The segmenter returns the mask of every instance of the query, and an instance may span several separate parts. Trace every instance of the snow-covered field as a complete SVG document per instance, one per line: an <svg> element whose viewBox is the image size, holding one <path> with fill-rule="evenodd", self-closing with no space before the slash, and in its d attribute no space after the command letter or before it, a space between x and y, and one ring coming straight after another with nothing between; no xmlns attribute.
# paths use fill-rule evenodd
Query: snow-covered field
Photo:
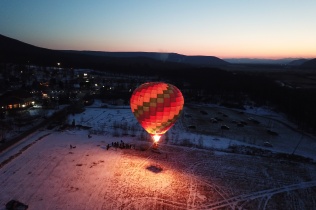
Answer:
<svg viewBox="0 0 316 210"><path fill-rule="evenodd" d="M214 106L193 106L195 105L186 107L183 123L187 127L191 125L196 126L196 129L190 131L204 134L210 136L205 139L205 143L209 145L211 141L206 141L206 139L218 139L239 140L229 143L232 144L244 144L262 148L265 142L270 142L273 147L268 149L272 151L288 153L289 154L293 153L314 159L316 162L316 137L307 134L303 134L290 122L285 119L282 115L266 110L261 109L251 110L237 110ZM228 126L230 130L225 130L221 129L222 124ZM217 147L216 143L213 142L212 145L207 146ZM218 119L216 123L212 122L212 119ZM268 131L275 132L274 134L269 133Z"/></svg>
<svg viewBox="0 0 316 210"><path fill-rule="evenodd" d="M243 128L246 134L238 135L239 129L230 121L240 115L232 111L227 111L224 123L229 124L231 129L223 132L215 125L203 122L219 113L218 109L206 109L208 115L201 115L200 109L186 108L183 116L168 133L158 151L152 149L136 120L128 107L114 108L100 108L97 103L82 113L69 116L68 122L93 128L87 130L82 126L59 131L57 127L51 130L43 129L27 137L20 143L0 154L0 210L5 209L5 203L14 198L28 205L30 209L171 209L316 209L316 165L312 163L303 163L263 157L220 152L230 145L251 145L262 148L262 139L251 141L247 138L254 138L251 129L260 134L261 126L249 124ZM280 134L275 137L266 136L273 144L273 148L264 148L276 151L292 151L293 144L281 143L296 132L283 124L263 117L252 115L263 125L272 127ZM315 143L313 137L305 137L297 149L297 154L306 155L315 159ZM106 148L109 143L122 141L136 146L130 149ZM190 124L198 124L202 125L192 132L186 127ZM203 148L179 146L190 143ZM248 118L245 112L242 117ZM221 116L224 110L220 110ZM71 150L70 145L75 146Z"/></svg>

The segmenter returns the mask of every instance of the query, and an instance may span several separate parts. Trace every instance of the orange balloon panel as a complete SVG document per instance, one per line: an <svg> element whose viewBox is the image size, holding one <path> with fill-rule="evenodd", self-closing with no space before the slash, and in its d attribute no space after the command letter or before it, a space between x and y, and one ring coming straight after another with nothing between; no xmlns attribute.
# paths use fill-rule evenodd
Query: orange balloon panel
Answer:
<svg viewBox="0 0 316 210"><path fill-rule="evenodd" d="M179 89L174 86L170 84L159 82L148 82L150 83L145 83L135 89L131 97L130 102L131 109L138 121L146 131L150 134L163 134L169 130L174 124L177 119L180 115L183 108L184 103L184 99Z"/></svg>

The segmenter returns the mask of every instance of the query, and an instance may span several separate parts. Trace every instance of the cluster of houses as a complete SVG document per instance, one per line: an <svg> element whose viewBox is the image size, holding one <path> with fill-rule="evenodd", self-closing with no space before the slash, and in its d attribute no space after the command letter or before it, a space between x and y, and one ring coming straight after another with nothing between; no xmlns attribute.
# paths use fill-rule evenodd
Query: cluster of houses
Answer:
<svg viewBox="0 0 316 210"><path fill-rule="evenodd" d="M0 96L0 105L1 109L8 110L25 108L34 105L34 101L31 93L27 91L23 90L12 90L14 91L9 91Z"/></svg>
<svg viewBox="0 0 316 210"><path fill-rule="evenodd" d="M4 84L0 88L0 108L1 112L0 119L3 118L10 112L25 110L31 107L48 108L55 108L62 104L81 103L86 106L93 103L94 98L100 98L114 104L127 104L132 90L142 83L146 79L131 79L131 77L118 76L108 73L86 69L74 69L62 68L60 64L55 67L43 67L27 65L0 64L0 81Z"/></svg>

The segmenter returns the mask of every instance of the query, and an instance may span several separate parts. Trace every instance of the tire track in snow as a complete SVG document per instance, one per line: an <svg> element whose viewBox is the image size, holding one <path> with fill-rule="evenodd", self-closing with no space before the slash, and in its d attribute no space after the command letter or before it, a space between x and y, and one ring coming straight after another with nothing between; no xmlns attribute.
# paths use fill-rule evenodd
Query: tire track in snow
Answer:
<svg viewBox="0 0 316 210"><path fill-rule="evenodd" d="M134 199L128 204L129 205L123 207L122 209L130 209L129 207L131 204L139 202L140 203L145 203L152 202L152 203L156 202L156 207L158 202L158 204L160 204L169 206L173 208L182 209L188 209L188 208L187 204L179 202L173 201L170 200L153 197L142 197ZM189 207L190 209L194 209L194 207L190 206Z"/></svg>
<svg viewBox="0 0 316 210"><path fill-rule="evenodd" d="M52 160L47 162L48 161L42 161L41 167L44 165L43 169L41 170L39 174L37 174L37 177L41 177L40 180L44 180L50 177L53 172L54 172L56 168L60 166L61 162L65 161L66 155L60 155L52 158ZM32 184L29 188L35 189L31 192L33 192L29 197L28 199L29 201L33 199L35 195L39 195L41 194L37 192L41 192L39 191L44 190L42 187L45 182L38 182L36 186L35 186ZM55 158L58 157L58 159Z"/></svg>
<svg viewBox="0 0 316 210"><path fill-rule="evenodd" d="M271 196L267 196L265 199L265 201L262 208L264 210L266 209L269 199L270 201Z"/></svg>
<svg viewBox="0 0 316 210"><path fill-rule="evenodd" d="M5 165L7 164L14 159L19 156L26 150L33 145L38 141L42 139L51 134L52 133L48 133L44 135L43 135L38 138L25 146L21 149L15 154L11 156L5 160L0 163L0 169Z"/></svg>
<svg viewBox="0 0 316 210"><path fill-rule="evenodd" d="M160 198L156 196L152 196L154 197L140 197L129 201L124 203L120 206L120 209L130 209L132 205L141 201L143 201L140 203L147 202L145 203L151 202L156 204L154 205L160 204L169 206L173 208L182 209L188 209L188 208L193 209L195 208L193 205L185 203L177 202L171 200ZM126 175L131 176L132 176L146 165L150 159L154 159L153 156L155 154L149 154L149 156L135 167L129 174ZM186 170L184 171L189 173L189 169L193 167L197 167L193 164ZM195 181L194 177L191 181ZM151 148L152 147L148 148L151 149Z"/></svg>
<svg viewBox="0 0 316 210"><path fill-rule="evenodd" d="M97 209L103 209L103 202L99 202L101 198L102 199L104 200L109 190L101 184L97 184L94 188L93 192L91 193L87 199L87 202L85 202L85 208L83 209L89 209L89 205L90 207L93 202L92 207L94 204L94 208ZM108 170L109 165L103 165L99 166L100 162L100 159L98 164L92 164L93 165L88 168L97 167L101 167L101 171L95 172L101 174L102 174L107 172ZM120 159L120 155L109 155L110 158L111 156L111 161L113 162L117 162L118 159ZM103 176L96 182L101 183L105 183L108 181L108 177L104 176ZM90 150L92 149L88 150L93 153L94 153L94 150ZM115 151L111 151L109 152L113 152ZM109 161L109 160L110 159L106 160Z"/></svg>
<svg viewBox="0 0 316 210"><path fill-rule="evenodd" d="M154 154L149 154L148 156L134 167L131 169L125 172L124 176L131 177L132 177L144 167L152 157L153 155ZM121 203L119 207L121 209L125 209L127 208L135 202L135 200L130 200L126 202ZM122 186L125 188L131 188L130 183L126 184L128 185ZM154 197L150 199L156 199ZM150 146L149 150L151 148Z"/></svg>
<svg viewBox="0 0 316 210"><path fill-rule="evenodd" d="M87 123L92 120L95 120L105 113L107 111L104 110L103 112L95 117L93 116L87 120L82 122ZM95 111L96 111L96 110L95 109Z"/></svg>
<svg viewBox="0 0 316 210"><path fill-rule="evenodd" d="M218 186L214 184L210 184L210 183L201 179L197 177L195 177L194 172L196 169L198 167L203 164L209 164L209 161L198 161L194 163L186 170L184 171L190 174L190 191L187 202L187 206L196 207L195 205L195 201L197 194L198 189L197 191L198 184L199 182L204 184L215 190L220 196L221 197L225 200L229 198L229 195L223 190ZM193 150L193 148L188 149L191 150Z"/></svg>
<svg viewBox="0 0 316 210"><path fill-rule="evenodd" d="M194 175L194 171L197 166L198 166L199 162L194 162L196 163L191 164L189 168L186 169L186 172L190 174L190 180L189 195L187 201L187 206L195 206L195 201L197 190L197 180L193 177Z"/></svg>
<svg viewBox="0 0 316 210"><path fill-rule="evenodd" d="M304 189L314 187L316 186L316 181L311 181L309 182L305 182L294 184L266 190L259 191L248 194L236 196L220 201L212 203L208 205L206 205L200 206L204 209L217 209L227 207L227 206L232 204L236 207L239 202L253 200L259 198L267 196L267 197L271 197L276 194L282 193L299 189Z"/></svg>
<svg viewBox="0 0 316 210"><path fill-rule="evenodd" d="M15 184L13 188L12 185L7 183L12 183L11 178L12 177L8 176L2 182L3 184L1 190L7 192L17 192L24 186L23 183L28 183L25 181L31 179L30 176L33 177L32 173L28 171L28 174L23 174L19 180L17 180L17 183L20 183L16 185ZM32 157L28 154L26 154L26 158L25 156L21 161L25 162L21 166L13 164L4 171L4 173L10 173L15 174L19 172L20 170L25 172L25 168L30 166L29 165L31 164L32 168L38 168L39 166L37 162L37 165L33 164L34 160L34 157ZM17 152L17 153L11 156L0 164L0 169L8 163L15 159L16 158L20 158L19 156L26 153L29 148L39 141L43 139L47 136L51 134L52 133L46 133L46 134L39 137L35 140L31 140L31 142L18 151ZM42 167L42 165L46 168L47 168L45 163L43 161L40 166ZM36 133L32 136L37 135Z"/></svg>

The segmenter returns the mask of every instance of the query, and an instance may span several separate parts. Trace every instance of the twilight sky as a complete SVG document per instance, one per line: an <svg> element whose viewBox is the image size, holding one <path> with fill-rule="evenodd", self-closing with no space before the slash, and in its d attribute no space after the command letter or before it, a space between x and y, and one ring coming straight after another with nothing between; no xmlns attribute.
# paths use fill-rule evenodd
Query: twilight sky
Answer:
<svg viewBox="0 0 316 210"><path fill-rule="evenodd" d="M174 52L189 55L210 55L222 58L280 58L291 57L296 58L301 57L316 58L316 0L97 0L27 0L23 1L13 0L0 0L0 34L37 46L53 49L82 50L111 51Z"/></svg>

